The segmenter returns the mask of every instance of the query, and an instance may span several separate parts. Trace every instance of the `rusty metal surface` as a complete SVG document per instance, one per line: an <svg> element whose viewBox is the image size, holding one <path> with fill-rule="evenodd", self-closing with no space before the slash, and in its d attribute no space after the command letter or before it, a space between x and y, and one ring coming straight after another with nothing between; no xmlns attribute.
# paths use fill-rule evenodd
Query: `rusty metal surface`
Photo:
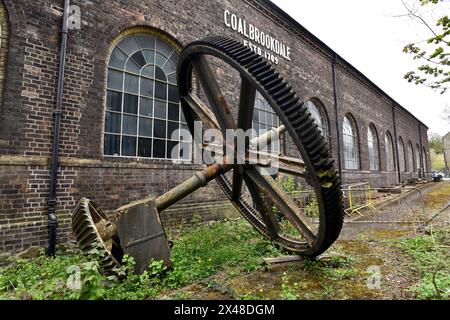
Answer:
<svg viewBox="0 0 450 320"><path fill-rule="evenodd" d="M215 151L216 159L206 155L205 162L208 166L184 182L159 197L151 197L128 204L114 211L115 224L108 221L96 210L89 211L89 207L85 206L75 216L74 231L83 250L89 249L92 244L100 244L107 254L111 266L117 265L122 255L127 254L135 259L135 273L141 273L148 268L151 259L164 261L166 266L170 266L170 249L159 213L215 179L221 188L243 216L262 234L290 251L312 256L322 253L337 239L342 226L342 198L340 181L329 154L325 141L305 105L299 101L292 89L268 63L241 44L227 37L210 37L190 44L183 50L177 70L177 78L182 108L191 133L196 135L193 120L200 120L211 128L219 128L226 138L226 129L241 129L245 131L251 128L256 90L266 99L283 124L246 143L243 154L237 154L236 133L232 156L228 154L231 146L222 146L222 153ZM271 175L265 174L264 167L272 166L275 162L279 163L280 171L305 178L315 192L319 206L319 229L315 226L305 214L277 183ZM208 61L208 54L221 59L239 72L241 76L241 84L237 125ZM266 145L278 138L283 132L288 132L305 162L292 158L275 156L262 152L257 152L259 145ZM209 109L191 89L193 69L200 82L209 104ZM300 236L293 235L282 230L270 203L275 205L278 211ZM242 197L244 181L254 203L248 202ZM229 181L225 174L233 169L233 182ZM213 144L204 146L200 144L204 149L213 148ZM239 157L244 163L236 162Z"/></svg>
<svg viewBox="0 0 450 320"><path fill-rule="evenodd" d="M237 129L245 129L245 119L250 119L251 108L246 108L252 98L250 88L259 92L272 108L291 137L305 163L300 163L282 158L280 171L303 178L316 191L320 225L316 231L301 211L288 201L286 194L273 186L276 180L268 181L259 177L259 170L271 164L270 156L263 161L251 162L253 154L251 148L246 150L243 159L247 162L243 165L238 165L231 159L234 171L232 181L224 174L217 176L218 184L242 215L263 235L280 244L286 249L312 256L319 254L328 248L337 238L342 227L343 217L342 195L340 191L340 181L331 159L327 144L314 122L305 104L301 102L287 82L276 72L272 66L243 45L228 37L218 36L210 36L189 44L183 49L178 67L178 82L182 107L189 128L194 135L193 122L203 118L189 105L190 95L198 88L193 88L192 83L193 71L198 79L209 103L210 110L214 113L221 130L225 134L225 129L235 129L236 125L231 115L228 105L215 77L220 75L213 72L209 64L211 56L229 65L239 73L241 78L241 95L239 99L238 110ZM271 226L271 220L265 219L275 214L257 207L258 197L263 200L271 197L278 210L276 214L280 214L289 220L292 226L300 232L300 236L283 222L283 230L273 236L276 225ZM243 180L252 196L248 203L241 191ZM204 159L205 164L212 165L216 159ZM268 196L259 197L262 191L268 191ZM249 92L249 96L244 95L245 91ZM215 152L216 156L221 153Z"/></svg>
<svg viewBox="0 0 450 320"><path fill-rule="evenodd" d="M170 266L170 250L167 238L164 231L154 200L151 200L144 203L140 203L115 214L118 218L117 225L122 249L124 253L134 258L135 262L135 273L140 274L147 269L151 259L162 260L166 266Z"/></svg>
<svg viewBox="0 0 450 320"><path fill-rule="evenodd" d="M104 252L100 259L100 265L103 271L107 273L113 273L115 268L120 265L121 257L120 250L116 250L114 227L103 213L99 210L98 210L96 205L88 199L82 198L77 205L72 216L72 226L78 246L84 253L89 254L94 250L100 250Z"/></svg>

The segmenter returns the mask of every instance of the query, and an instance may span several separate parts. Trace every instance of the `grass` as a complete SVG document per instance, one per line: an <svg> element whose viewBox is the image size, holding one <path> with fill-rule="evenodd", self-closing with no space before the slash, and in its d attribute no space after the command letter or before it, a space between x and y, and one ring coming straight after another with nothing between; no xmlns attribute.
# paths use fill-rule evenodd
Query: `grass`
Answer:
<svg viewBox="0 0 450 320"><path fill-rule="evenodd" d="M62 255L52 258L45 256L43 252L36 258L27 260L11 258L8 266L0 270L0 299L31 299L35 300L54 299L109 299L113 300L140 299L153 299L170 290L202 280L222 270L229 269L240 274L256 270L262 267L262 257L280 255L281 251L260 235L244 220L218 223L211 226L202 226L188 231L176 240L172 253L173 268L165 270L160 261L152 261L148 269L141 275L135 275L131 272L134 263L133 259L126 257L123 265L118 271L121 278L101 275L97 261L99 252L94 252L91 261L79 252ZM71 289L70 283L82 282L81 289Z"/></svg>
<svg viewBox="0 0 450 320"><path fill-rule="evenodd" d="M118 269L118 276L105 276L100 273L97 259L100 253L94 251L92 257L88 258L76 251L49 259L42 252L38 257L31 259L10 258L9 264L0 271L0 299L31 299L35 300L78 299L137 300L162 298L189 299L193 293L199 297L230 297L241 299L372 299L384 297L383 292L367 289L368 267L375 265L380 266L383 272L403 273L407 271L409 283L400 289L399 293L407 293L407 298L426 299L450 299L450 251L450 229L429 228L425 234L407 238L399 238L387 235L379 242L363 238L356 240L342 240L330 249L331 254L317 259L306 259L300 264L281 271L262 272L262 258L287 254L266 240L242 219L231 222L222 222L186 230L174 240L172 255L173 267L167 271L160 261L152 261L148 269L141 275L132 275L134 260L128 257L124 259L122 267ZM376 253L384 257L388 252L395 253L395 257L401 257L403 264L387 265ZM82 285L78 288L72 288L78 281Z"/></svg>
<svg viewBox="0 0 450 320"><path fill-rule="evenodd" d="M258 234L249 224L242 220L232 222L217 223L211 226L204 226L186 234L176 241L172 254L173 269L168 272L165 280L168 287L173 288L206 278L217 272L226 268L237 268L241 272L249 272L261 268L262 258L266 256L274 256L281 255L282 252L271 243Z"/></svg>
<svg viewBox="0 0 450 320"><path fill-rule="evenodd" d="M421 279L420 282L412 286L409 290L418 299L450 299L450 266L448 262L450 261L450 242L449 238L450 234L450 229L446 228L438 229L431 227L427 231L428 235L423 235L408 239L404 239L399 242L400 248L411 258L412 266L419 274Z"/></svg>

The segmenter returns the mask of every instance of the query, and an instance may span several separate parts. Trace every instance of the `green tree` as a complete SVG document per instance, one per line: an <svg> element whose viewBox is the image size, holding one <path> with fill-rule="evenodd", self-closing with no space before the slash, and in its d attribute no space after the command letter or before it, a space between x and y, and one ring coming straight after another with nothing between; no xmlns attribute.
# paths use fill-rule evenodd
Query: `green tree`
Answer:
<svg viewBox="0 0 450 320"><path fill-rule="evenodd" d="M436 154L443 154L443 151L442 138L439 134L435 133L431 133L429 136L429 144L430 148L434 150Z"/></svg>
<svg viewBox="0 0 450 320"><path fill-rule="evenodd" d="M449 0L416 0L412 5L408 4L401 0L408 13L407 16L425 26L429 32L429 38L424 41L419 41L406 45L403 50L407 54L412 55L414 60L422 61L415 71L410 71L403 77L409 82L418 85L423 85L439 91L443 95L450 87L450 19L445 9ZM436 21L431 21L426 18L421 9L431 6L438 6L442 11Z"/></svg>

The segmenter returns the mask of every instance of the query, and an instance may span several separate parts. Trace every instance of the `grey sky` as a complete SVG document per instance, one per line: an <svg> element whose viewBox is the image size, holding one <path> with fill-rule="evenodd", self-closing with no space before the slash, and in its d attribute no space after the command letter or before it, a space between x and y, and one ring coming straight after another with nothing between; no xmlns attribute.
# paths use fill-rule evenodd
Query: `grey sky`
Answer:
<svg viewBox="0 0 450 320"><path fill-rule="evenodd" d="M402 53L403 46L418 39L423 40L430 37L427 29L416 22L412 22L409 18L395 17L406 12L400 0L379 0L375 1L349 0L338 1L334 0L297 1L287 0L272 0L272 1L363 73L404 107L429 127L430 132L436 132L442 135L450 131L450 127L440 118L447 102L450 106L450 92L443 95L430 89L412 84L403 79L403 75L407 72L413 70L414 63L411 56ZM425 14L437 17L444 9L449 15L450 7L448 3L437 12L426 11Z"/></svg>

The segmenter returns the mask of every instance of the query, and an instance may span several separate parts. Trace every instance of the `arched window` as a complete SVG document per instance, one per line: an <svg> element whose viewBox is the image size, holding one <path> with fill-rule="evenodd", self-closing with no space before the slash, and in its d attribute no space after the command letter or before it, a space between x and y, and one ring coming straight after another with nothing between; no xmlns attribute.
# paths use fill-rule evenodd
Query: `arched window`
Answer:
<svg viewBox="0 0 450 320"><path fill-rule="evenodd" d="M359 169L359 155L358 140L358 136L355 122L350 115L345 115L343 123L343 135L344 157L344 161L345 169Z"/></svg>
<svg viewBox="0 0 450 320"><path fill-rule="evenodd" d="M416 171L417 171L422 168L421 162L420 151L419 145L417 143L416 147L416 151L415 149L416 155Z"/></svg>
<svg viewBox="0 0 450 320"><path fill-rule="evenodd" d="M278 117L269 104L257 90L255 98L255 101L252 126L257 136L259 136L267 132L273 128L277 128L281 125ZM280 153L280 142L279 140L271 144L268 144L262 151L270 151L271 153L278 154Z"/></svg>
<svg viewBox="0 0 450 320"><path fill-rule="evenodd" d="M369 162L369 166L370 170L380 170L379 151L378 137L374 126L371 124L368 129L368 146Z"/></svg>
<svg viewBox="0 0 450 320"><path fill-rule="evenodd" d="M319 129L329 146L330 146L329 139L329 130L328 119L325 111L324 108L317 104L316 104L312 101L307 101L306 105L313 118L318 126Z"/></svg>
<svg viewBox="0 0 450 320"><path fill-rule="evenodd" d="M408 171L410 172L414 172L414 156L413 149L411 141L409 141L408 144Z"/></svg>
<svg viewBox="0 0 450 320"><path fill-rule="evenodd" d="M428 172L427 157L426 151L424 147L423 148L422 156L423 158L423 168L424 172Z"/></svg>
<svg viewBox="0 0 450 320"><path fill-rule="evenodd" d="M170 45L158 37L150 34L139 33L127 37L120 41L112 52L108 66L107 92L105 122L104 151L105 156L142 157L147 158L166 159L179 158L179 156L173 156L172 151L180 142L179 129L186 125L180 106L178 90L176 80L176 67L178 60L178 55ZM188 142L184 142L183 150L189 150ZM191 154L184 154L182 158L189 159Z"/></svg>
<svg viewBox="0 0 450 320"><path fill-rule="evenodd" d="M406 171L405 164L405 152L403 140L400 136L398 139L398 148L399 158L400 172L404 172Z"/></svg>
<svg viewBox="0 0 450 320"><path fill-rule="evenodd" d="M395 167L394 156L394 147L391 134L388 131L385 135L385 141L386 161L386 170L390 172L393 172Z"/></svg>

